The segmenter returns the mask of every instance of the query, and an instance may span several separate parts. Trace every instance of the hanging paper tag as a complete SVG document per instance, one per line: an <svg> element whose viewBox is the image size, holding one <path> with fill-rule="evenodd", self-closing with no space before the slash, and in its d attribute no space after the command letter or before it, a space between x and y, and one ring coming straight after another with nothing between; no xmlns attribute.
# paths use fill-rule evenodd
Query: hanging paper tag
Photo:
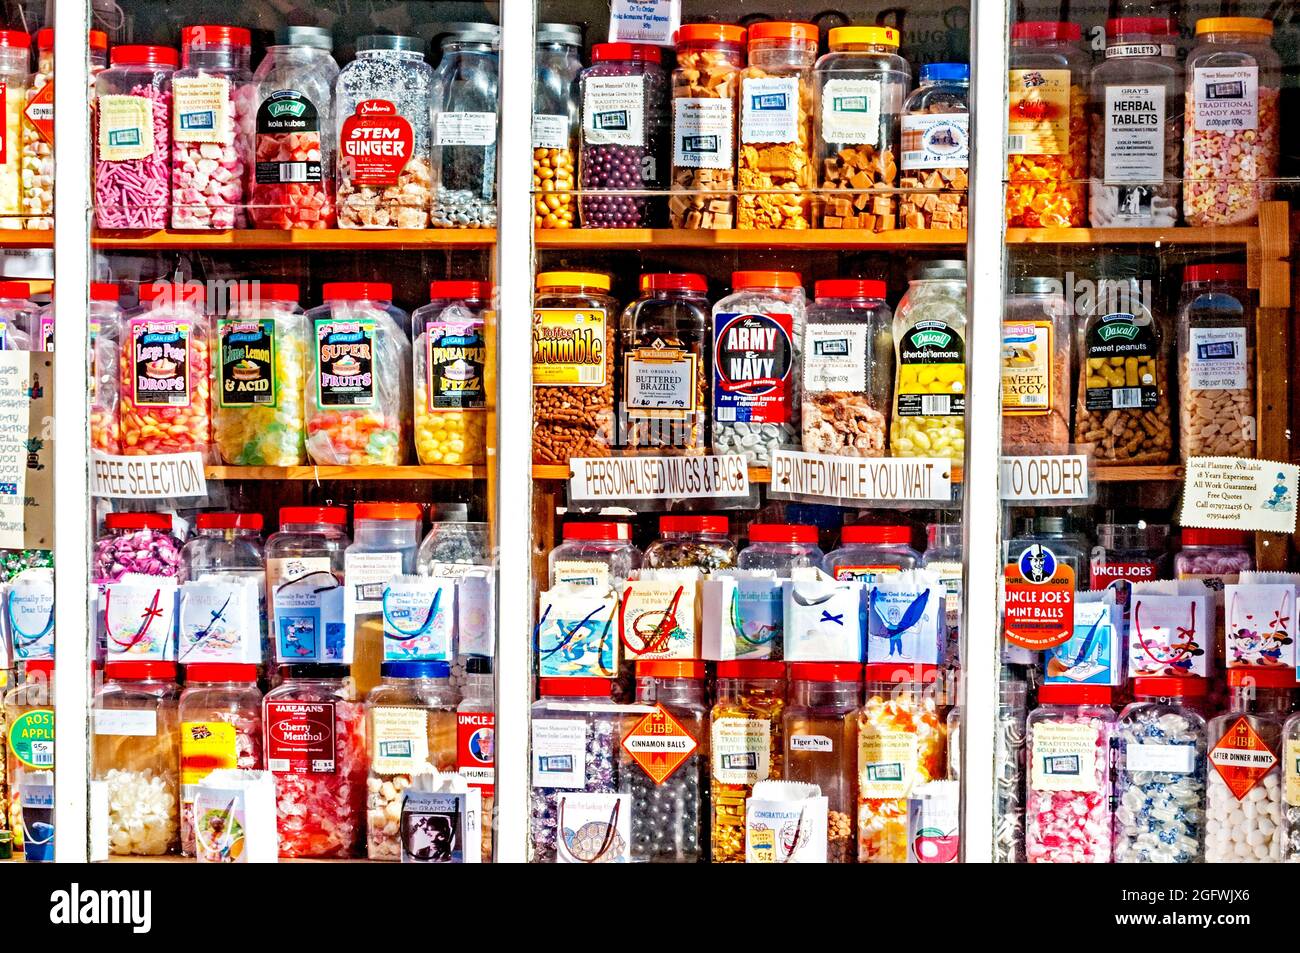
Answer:
<svg viewBox="0 0 1300 953"><path fill-rule="evenodd" d="M937 665L942 663L946 636L946 594L937 574L924 570L910 570L899 573L878 576L869 588L867 599L867 662L897 662Z"/></svg>
<svg viewBox="0 0 1300 953"><path fill-rule="evenodd" d="M620 602L613 593L593 594L593 588L562 584L541 595L536 636L538 649L540 677L612 677L617 674L618 654L618 635L616 629L616 616Z"/></svg>
<svg viewBox="0 0 1300 953"><path fill-rule="evenodd" d="M781 658L783 650L784 612L781 580L736 571L723 574L715 574L701 584L702 621L702 658L718 661Z"/></svg>
<svg viewBox="0 0 1300 953"><path fill-rule="evenodd" d="M863 658L864 607L864 584L856 581L821 581L799 582L787 580L782 582L784 620L785 658L794 661L861 662Z"/></svg>
<svg viewBox="0 0 1300 953"><path fill-rule="evenodd" d="M628 794L571 792L559 794L557 798L557 821L559 827L556 846L556 863L630 863L630 828L631 802Z"/></svg>
<svg viewBox="0 0 1300 953"><path fill-rule="evenodd" d="M1209 598L1205 596L1155 595L1134 591L1128 637L1128 669L1130 677L1153 676L1178 676L1207 677L1209 657L1206 649L1213 632Z"/></svg>
<svg viewBox="0 0 1300 953"><path fill-rule="evenodd" d="M384 661L451 661L451 627L454 616L456 585L454 580L405 575L392 579L383 596Z"/></svg>
<svg viewBox="0 0 1300 953"><path fill-rule="evenodd" d="M696 583L689 581L641 580L628 583L623 590L618 622L618 636L623 649L628 656L638 659L693 659L699 657L696 621Z"/></svg>
<svg viewBox="0 0 1300 953"><path fill-rule="evenodd" d="M1119 659L1118 633L1121 627L1112 593L1081 593L1075 605L1073 633L1068 641L1045 652L1045 681L1050 684L1079 684L1118 685L1121 680L1121 666L1117 664ZM1111 600L1084 601L1085 596L1094 597L1107 594Z"/></svg>
<svg viewBox="0 0 1300 953"><path fill-rule="evenodd" d="M257 664L262 661L261 626L257 581L251 579L208 580L200 582L184 582L180 588L179 633L179 661L186 664L215 662Z"/></svg>
<svg viewBox="0 0 1300 953"><path fill-rule="evenodd" d="M54 650L54 586L52 569L36 569L26 571L4 589L5 611L4 617L15 660L52 659ZM0 661L7 661L4 647L0 645Z"/></svg>
<svg viewBox="0 0 1300 953"><path fill-rule="evenodd" d="M824 864L827 859L828 798L822 794L819 786L806 783L782 781L761 781L754 785L752 795L746 799L745 818L745 863L801 863Z"/></svg>
<svg viewBox="0 0 1300 953"><path fill-rule="evenodd" d="M609 42L626 42L670 46L681 21L680 0L611 0L610 15Z"/></svg>
<svg viewBox="0 0 1300 953"><path fill-rule="evenodd" d="M177 587L175 580L129 574L123 580L108 584L101 602L107 639L107 657L108 661L127 660L173 661L176 657L175 630Z"/></svg>
<svg viewBox="0 0 1300 953"><path fill-rule="evenodd" d="M278 841L276 823L276 803L274 777L270 772L221 769L209 773L196 787L193 808L195 828L195 856L197 861L209 863L276 863L278 859Z"/></svg>
<svg viewBox="0 0 1300 953"><path fill-rule="evenodd" d="M1297 663L1294 637L1291 632L1295 615L1296 591L1293 586L1281 584L1229 584L1225 586L1226 624L1226 658L1228 667L1295 668Z"/></svg>
<svg viewBox="0 0 1300 953"><path fill-rule="evenodd" d="M322 662L351 663L351 647L348 643L343 618L343 589L331 572L325 570L309 572L277 586L272 594L275 629L275 647L277 663L284 664Z"/></svg>

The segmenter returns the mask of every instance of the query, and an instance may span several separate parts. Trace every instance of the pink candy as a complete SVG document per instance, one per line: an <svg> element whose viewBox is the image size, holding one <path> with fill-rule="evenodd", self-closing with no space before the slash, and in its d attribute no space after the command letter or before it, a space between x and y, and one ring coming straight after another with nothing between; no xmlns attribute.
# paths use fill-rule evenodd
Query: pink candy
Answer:
<svg viewBox="0 0 1300 953"><path fill-rule="evenodd" d="M101 159L97 151L94 172L94 196L97 226L106 229L161 229L167 226L168 196L168 172L167 159L170 136L170 92L159 90L148 84L140 84L131 89L130 95L152 101L154 148L150 155L141 159L114 161Z"/></svg>
<svg viewBox="0 0 1300 953"><path fill-rule="evenodd" d="M1111 814L1109 794L1109 740L1112 724L1098 718L1076 716L1065 712L1054 712L1049 716L1031 720L1029 740L1031 767L1026 809L1025 839L1027 860L1032 863L1108 863L1110 859L1111 833ZM1071 786L1088 790L1066 790L1059 779L1067 774L1072 756L1081 759L1079 779ZM1070 735L1063 738L1059 731L1065 726Z"/></svg>
<svg viewBox="0 0 1300 953"><path fill-rule="evenodd" d="M248 128L253 118L251 100L256 90L248 85L239 86L231 83L223 129L213 135L219 142L174 141L172 145L171 185L172 189L172 227L184 229L228 229L245 226L244 209L246 182L250 160L250 137ZM182 77L174 83L185 82Z"/></svg>
<svg viewBox="0 0 1300 953"><path fill-rule="evenodd" d="M180 543L170 534L155 529L143 529L116 533L96 539L92 562L95 582L109 582L118 580L127 573L133 573L167 577L176 575L180 564Z"/></svg>

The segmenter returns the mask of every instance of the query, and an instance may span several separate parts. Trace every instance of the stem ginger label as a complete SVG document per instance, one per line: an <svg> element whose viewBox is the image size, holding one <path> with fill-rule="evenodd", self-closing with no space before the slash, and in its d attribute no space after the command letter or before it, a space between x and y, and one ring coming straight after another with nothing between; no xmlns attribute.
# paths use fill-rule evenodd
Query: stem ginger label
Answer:
<svg viewBox="0 0 1300 953"><path fill-rule="evenodd" d="M218 379L218 401L221 408L259 406L274 407L277 402L277 391L275 367L275 321L271 319L251 319L223 318L217 320L219 350Z"/></svg>
<svg viewBox="0 0 1300 953"><path fill-rule="evenodd" d="M794 364L793 319L790 314L721 313L714 316L714 396L715 418L720 422L787 423L790 418L790 391Z"/></svg>
<svg viewBox="0 0 1300 953"><path fill-rule="evenodd" d="M1255 786L1263 780L1278 763L1278 758L1255 730L1248 718L1243 716L1238 718L1214 745L1209 754L1209 761L1237 800L1242 801Z"/></svg>
<svg viewBox="0 0 1300 953"><path fill-rule="evenodd" d="M155 147L154 123L151 100L141 96L123 95L105 95L96 98L96 111L98 127L98 159L105 161L129 161L147 158L153 154ZM3 146L0 142L0 162L3 162Z"/></svg>
<svg viewBox="0 0 1300 953"><path fill-rule="evenodd" d="M714 780L722 784L750 785L769 778L770 768L771 725L767 719L737 717L723 717L713 720L711 727L712 772Z"/></svg>
<svg viewBox="0 0 1300 953"><path fill-rule="evenodd" d="M607 384L606 369L607 362L606 343L607 315L603 309L539 309L534 312L533 327L533 386L560 386L603 387Z"/></svg>
<svg viewBox="0 0 1300 953"><path fill-rule="evenodd" d="M1002 342L1002 411L1004 415L1047 415L1051 409L1053 396L1051 387L1053 351L1051 321L1036 322L1004 322Z"/></svg>
<svg viewBox="0 0 1300 953"><path fill-rule="evenodd" d="M332 774L335 770L335 706L333 702L310 703L267 700L265 704L266 722L265 728L268 770L278 773Z"/></svg>
<svg viewBox="0 0 1300 953"><path fill-rule="evenodd" d="M1011 69L1009 73L1009 91L1008 154L1063 155L1069 152L1069 136L1071 76L1069 69Z"/></svg>
<svg viewBox="0 0 1300 953"><path fill-rule="evenodd" d="M414 140L412 126L407 119L399 114L395 105L387 100L371 99L358 103L354 113L345 119L340 134L339 150L341 164L348 170L345 177L355 184L373 186L387 186L396 184L402 170L412 157Z"/></svg>
<svg viewBox="0 0 1300 953"><path fill-rule="evenodd" d="M172 407L186 407L191 403L189 380L189 340L193 329L190 323L164 320L136 319L131 322L131 365L133 369L132 394L136 405L158 405Z"/></svg>
<svg viewBox="0 0 1300 953"><path fill-rule="evenodd" d="M317 399L319 407L368 407L374 403L374 345L376 326L374 320L364 319L348 321L337 321L331 318L315 319L315 329L318 353L317 370Z"/></svg>
<svg viewBox="0 0 1300 953"><path fill-rule="evenodd" d="M664 783L699 747L698 742L680 722L662 705L657 705L655 710L642 717L622 739L622 748L657 785Z"/></svg>

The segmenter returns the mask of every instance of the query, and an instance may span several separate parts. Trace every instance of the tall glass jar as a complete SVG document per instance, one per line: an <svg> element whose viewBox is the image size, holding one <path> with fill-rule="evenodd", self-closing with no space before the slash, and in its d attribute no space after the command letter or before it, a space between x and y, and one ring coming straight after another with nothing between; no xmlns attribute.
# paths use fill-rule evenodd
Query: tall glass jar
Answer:
<svg viewBox="0 0 1300 953"><path fill-rule="evenodd" d="M441 98L432 68L424 61L424 41L414 36L368 35L357 39L356 58L341 71L334 90L338 143L338 168L337 215L340 228L379 229L428 227L433 191L432 127L435 105Z"/></svg>
<svg viewBox="0 0 1300 953"><path fill-rule="evenodd" d="M783 716L786 699L784 662L775 661L741 660L717 663L716 699L710 717L711 811L711 846L713 863L743 863L745 856L746 801L755 783L766 780L781 780L784 776Z"/></svg>
<svg viewBox="0 0 1300 953"><path fill-rule="evenodd" d="M1092 227L1143 227L1175 225L1181 196L1183 121L1183 72L1177 60L1177 29L1173 19L1141 16L1107 20L1105 59L1092 68L1090 82L1091 176L1089 194L1089 222Z"/></svg>
<svg viewBox="0 0 1300 953"><path fill-rule="evenodd" d="M900 148L900 196L898 226L905 229L965 229L968 223L969 113L969 65L962 63L930 63L920 67L917 88L908 97L903 106Z"/></svg>
<svg viewBox="0 0 1300 953"><path fill-rule="evenodd" d="M1015 282L1015 292L1007 296L1002 323L1002 439L1004 448L1020 448L1025 452L1064 452L1070 441L1070 394L1074 322L1059 280L1048 277L1020 277Z"/></svg>
<svg viewBox="0 0 1300 953"><path fill-rule="evenodd" d="M92 283L90 287L87 328L91 352L90 361L91 370L89 404L91 449L108 454L120 454L120 421L118 412L119 330L121 311L119 304L120 290L115 283Z"/></svg>
<svg viewBox="0 0 1300 953"><path fill-rule="evenodd" d="M654 450L673 449L699 453L707 450L712 367L710 360L710 308L705 277L697 274L648 274L640 276L641 297L627 306L621 317L621 352L623 356L619 406L619 443L628 448Z"/></svg>
<svg viewBox="0 0 1300 953"><path fill-rule="evenodd" d="M675 36L677 66L672 73L673 119L672 196L669 200L670 227L681 229L729 229L735 226L736 97L745 56L746 31L742 27L726 24L691 24L680 27Z"/></svg>
<svg viewBox="0 0 1300 953"><path fill-rule="evenodd" d="M0 827L12 831L14 847L23 850L25 862L53 862L54 832L53 796L55 759L53 659L26 661L20 682L4 692L4 718L6 725L4 740L5 776L9 796L4 818L0 820ZM25 815L22 807L25 796L32 803Z"/></svg>
<svg viewBox="0 0 1300 953"><path fill-rule="evenodd" d="M893 317L893 339L896 350L896 372L893 415L890 432L890 455L904 457L931 456L963 461L965 440L966 263L957 259L926 262L917 269Z"/></svg>
<svg viewBox="0 0 1300 953"><path fill-rule="evenodd" d="M92 781L106 784L108 803L108 845L112 855L158 855L175 852L179 845L179 786L180 744L179 689L175 662L110 662L104 667L105 683L96 693L93 704Z"/></svg>
<svg viewBox="0 0 1300 953"><path fill-rule="evenodd" d="M1231 16L1199 19L1196 24L1196 41L1186 60L1185 137L1183 175L1185 179L1183 209L1187 225L1197 226L1250 224L1257 220L1260 203L1273 195L1272 180L1277 177L1281 138L1279 104L1281 62L1271 43L1274 23L1269 19Z"/></svg>
<svg viewBox="0 0 1300 953"><path fill-rule="evenodd" d="M668 109L668 80L661 65L662 53L658 47L631 43L605 43L592 46L591 65L581 72L579 86L582 111L582 146L579 158L579 185L585 194L579 200L582 227L591 228L649 227L658 223L662 201L649 195L631 193L664 191L668 181L668 145L670 133Z"/></svg>
<svg viewBox="0 0 1300 953"><path fill-rule="evenodd" d="M539 23L536 30L535 75L532 125L534 216L535 227L541 229L572 229L576 224L575 172L577 164L576 148L581 124L577 82L582 67L579 54L582 44L582 28L576 25L555 23Z"/></svg>
<svg viewBox="0 0 1300 953"><path fill-rule="evenodd" d="M827 859L829 863L853 863L856 856L855 818L857 811L857 727L855 713L861 704L862 688L862 667L856 664L799 662L791 666L790 700L783 717L785 768L785 780L816 784L828 800Z"/></svg>
<svg viewBox="0 0 1300 953"><path fill-rule="evenodd" d="M1007 227L1045 228L1085 225L1088 164L1087 86L1090 58L1080 45L1081 27L1077 22L1032 21L1012 24L1009 79Z"/></svg>
<svg viewBox="0 0 1300 953"><path fill-rule="evenodd" d="M22 120L22 200L25 229L52 229L54 168L53 157L54 91L54 29L47 27L36 33L37 68L24 92ZM95 31L91 31L87 40L95 41Z"/></svg>
<svg viewBox="0 0 1300 953"><path fill-rule="evenodd" d="M4 147L0 152L0 229L20 229L24 228L22 214L22 120L24 109L24 93L29 81L29 64L32 38L23 30L0 30L0 82L6 90L2 116L3 128L0 140Z"/></svg>
<svg viewBox="0 0 1300 953"><path fill-rule="evenodd" d="M885 448L893 370L892 312L885 300L886 288L884 281L852 279L816 281L814 302L808 309L803 344L802 395L802 448L805 452L852 456L883 456Z"/></svg>
<svg viewBox="0 0 1300 953"><path fill-rule="evenodd" d="M1027 685L1025 681L1004 676L1001 680L994 747L995 818L994 845L994 861L1001 863L1020 863L1024 861L1024 822L1026 753Z"/></svg>
<svg viewBox="0 0 1300 953"><path fill-rule="evenodd" d="M551 586L567 583L597 586L603 588L620 586L641 567L642 554L631 541L630 525L620 522L582 522L568 521L563 525L561 533L562 542L548 555L548 573Z"/></svg>
<svg viewBox="0 0 1300 953"><path fill-rule="evenodd" d="M332 55L333 43L330 31L319 27L289 26L276 30L276 43L268 48L254 75L256 98L253 181L249 210L253 224L260 229L322 229L335 227L334 191L334 89L340 70Z"/></svg>
<svg viewBox="0 0 1300 953"><path fill-rule="evenodd" d="M394 576L415 574L424 513L418 503L358 503L353 508L353 540L344 553L344 611L349 641L353 649L352 675L359 696L367 695L379 681L384 653L383 593Z"/></svg>
<svg viewBox="0 0 1300 953"><path fill-rule="evenodd" d="M748 65L741 74L738 161L738 229L806 229L812 226L811 191L819 183L814 154L814 72L820 31L811 23L776 21L754 24L748 31Z"/></svg>
<svg viewBox="0 0 1300 953"><path fill-rule="evenodd" d="M1254 457L1256 443L1255 298L1246 286L1245 267L1234 264L1199 264L1185 266L1180 304L1177 348L1182 360L1179 368L1180 448L1183 461L1192 456Z"/></svg>
<svg viewBox="0 0 1300 953"><path fill-rule="evenodd" d="M894 190L898 185L900 126L904 102L911 85L911 72L907 61L898 55L900 33L890 26L858 26L833 28L829 34L830 51L818 60L815 67L816 106L815 133L815 163L821 189L817 205L817 226L822 228L861 229L877 232L893 230L897 224Z"/></svg>
<svg viewBox="0 0 1300 953"><path fill-rule="evenodd" d="M493 306L493 287L488 281L433 281L429 287L430 301L411 315L411 330L413 366L414 436L418 462L422 465L482 465L486 460L486 420L487 398L485 371L487 364L486 315Z"/></svg>
<svg viewBox="0 0 1300 953"><path fill-rule="evenodd" d="M819 535L817 527L808 525L774 524L752 523L747 529L749 544L738 553L736 566L741 570L758 572L784 579L790 578L793 570L820 566L825 556L818 545Z"/></svg>
<svg viewBox="0 0 1300 953"><path fill-rule="evenodd" d="M176 576L180 570L182 543L172 534L173 520L169 514L116 512L105 515L104 532L96 538L92 556L93 582L102 583L117 581L127 573L156 576Z"/></svg>
<svg viewBox="0 0 1300 953"><path fill-rule="evenodd" d="M341 507L284 507L280 511L280 529L266 540L266 554L269 625L277 661L284 666L300 661L329 662L346 665L352 661L345 641L341 594L330 592L343 586L344 574L344 553L350 542L346 533L347 511Z"/></svg>
<svg viewBox="0 0 1300 953"><path fill-rule="evenodd" d="M441 100L435 103L434 158L435 191L431 219L434 228L491 228L497 224L496 189L497 165L498 69L500 28L490 23L457 24L455 32L442 39L442 54L435 76Z"/></svg>
<svg viewBox="0 0 1300 953"><path fill-rule="evenodd" d="M209 512L194 517L196 533L181 549L180 581L207 582L240 584L253 582L257 596L257 617L262 621L256 636L258 648L257 656L269 665L274 661L273 647L266 635L265 623L266 615L266 564L262 539L263 519L261 513ZM253 633L240 634L245 638L255 637ZM182 654L180 662L189 661Z"/></svg>
<svg viewBox="0 0 1300 953"><path fill-rule="evenodd" d="M921 554L911 547L912 529L905 525L878 525L856 524L843 527L840 547L826 555L820 568L836 580L856 580L868 583L874 582L878 577L916 568L921 562ZM931 553L927 550L927 565Z"/></svg>
<svg viewBox="0 0 1300 953"><path fill-rule="evenodd" d="M170 183L172 76L178 64L177 52L169 47L146 45L118 45L110 51L109 68L100 74L95 85L93 197L97 227L108 229L151 230L165 228L169 219Z"/></svg>
<svg viewBox="0 0 1300 953"><path fill-rule="evenodd" d="M644 564L647 569L684 568L698 569L704 577L715 571L734 568L736 560L736 546L729 536L730 523L726 516L664 515L659 517L659 538L646 547Z"/></svg>
<svg viewBox="0 0 1300 953"><path fill-rule="evenodd" d="M1284 768L1283 786L1282 839L1282 861L1292 863L1300 862L1300 711L1286 719L1283 730L1283 751L1282 755Z"/></svg>

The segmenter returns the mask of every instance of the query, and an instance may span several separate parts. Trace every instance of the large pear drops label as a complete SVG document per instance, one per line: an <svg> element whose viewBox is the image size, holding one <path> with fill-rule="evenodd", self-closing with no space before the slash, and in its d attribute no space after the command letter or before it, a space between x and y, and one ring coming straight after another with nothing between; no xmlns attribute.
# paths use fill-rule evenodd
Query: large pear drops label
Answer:
<svg viewBox="0 0 1300 953"><path fill-rule="evenodd" d="M1007 641L1030 650L1050 649L1071 639L1074 625L1075 577L1074 569L1060 561L1052 550L1039 544L1034 544L1021 551L1012 562L1005 567L1005 585L1004 632Z"/></svg>
<svg viewBox="0 0 1300 953"><path fill-rule="evenodd" d="M656 784L662 784L698 747L698 742L671 713L661 706L656 706L655 710L642 717L622 739L622 747Z"/></svg>
<svg viewBox="0 0 1300 953"><path fill-rule="evenodd" d="M347 177L354 185L390 186L397 183L399 175L413 154L413 132L410 122L399 114L395 105L387 100L371 99L358 103L355 112L344 121L340 134L340 161L347 171Z"/></svg>
<svg viewBox="0 0 1300 953"><path fill-rule="evenodd" d="M1234 796L1239 801L1243 800L1255 786L1267 776L1279 762L1277 756L1255 730L1246 716L1238 718L1215 744L1209 755L1210 762Z"/></svg>

